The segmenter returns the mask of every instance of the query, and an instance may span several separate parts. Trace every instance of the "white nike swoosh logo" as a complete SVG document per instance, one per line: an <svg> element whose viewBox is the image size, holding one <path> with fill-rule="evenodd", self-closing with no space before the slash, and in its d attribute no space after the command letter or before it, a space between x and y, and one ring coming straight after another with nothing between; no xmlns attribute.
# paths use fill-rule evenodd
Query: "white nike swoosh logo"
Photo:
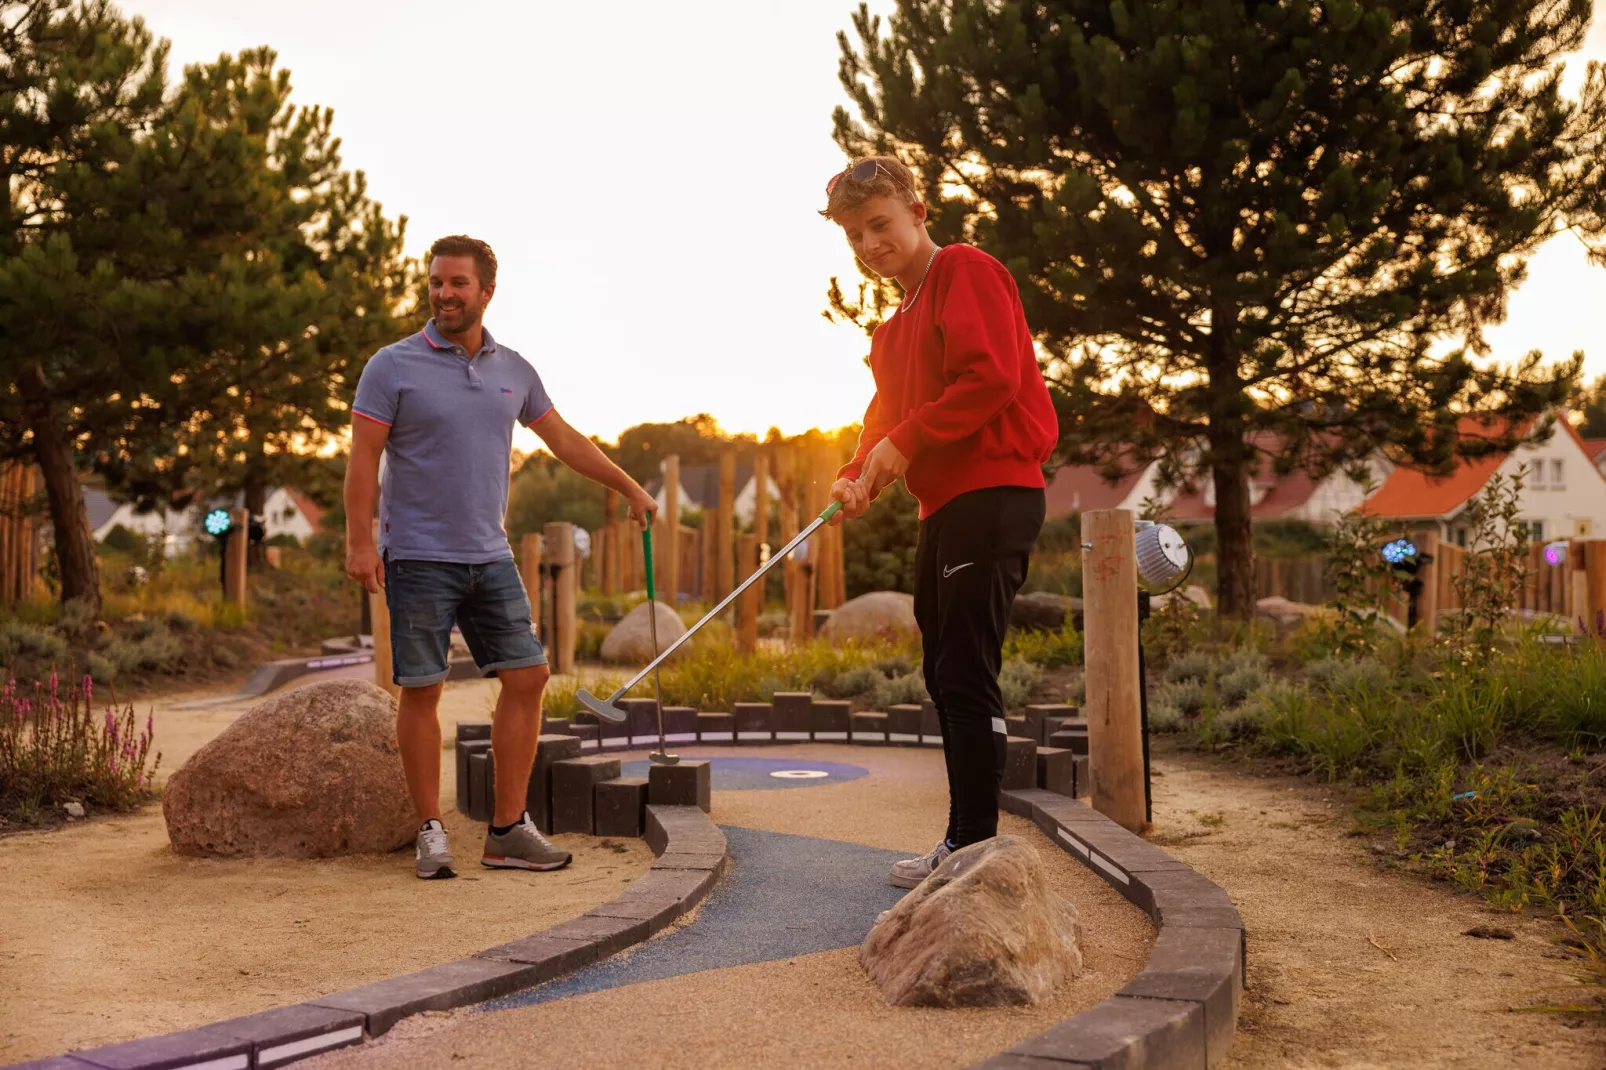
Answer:
<svg viewBox="0 0 1606 1070"><path fill-rule="evenodd" d="M970 566L974 562L968 562L963 564L949 568L944 567L943 574L943 578L947 578L963 568Z"/></svg>

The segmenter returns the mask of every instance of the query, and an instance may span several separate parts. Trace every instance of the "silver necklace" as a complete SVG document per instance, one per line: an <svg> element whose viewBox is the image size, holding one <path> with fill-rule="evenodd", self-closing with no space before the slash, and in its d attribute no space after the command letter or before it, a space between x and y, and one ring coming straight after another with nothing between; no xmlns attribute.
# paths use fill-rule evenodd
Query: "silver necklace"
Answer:
<svg viewBox="0 0 1606 1070"><path fill-rule="evenodd" d="M942 247L936 246L929 258L921 279L912 296L900 304L898 312L902 312L912 305L917 299L936 256Z"/></svg>

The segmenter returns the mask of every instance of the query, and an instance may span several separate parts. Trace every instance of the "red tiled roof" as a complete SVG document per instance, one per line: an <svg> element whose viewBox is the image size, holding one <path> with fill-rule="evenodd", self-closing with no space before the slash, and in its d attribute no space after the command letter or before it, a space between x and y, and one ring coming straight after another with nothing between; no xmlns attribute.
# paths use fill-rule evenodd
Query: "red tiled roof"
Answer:
<svg viewBox="0 0 1606 1070"><path fill-rule="evenodd" d="M1286 474L1279 474L1270 470L1270 464L1265 464L1262 476L1252 477L1252 481L1273 481L1260 501L1251 507L1251 518L1258 520L1279 519L1308 502L1317 489L1318 481L1304 470L1295 470ZM1180 521L1204 521L1214 519L1214 507L1206 505L1202 490L1190 490L1178 494L1166 511L1167 518ZM1200 478L1210 478L1207 474Z"/></svg>
<svg viewBox="0 0 1606 1070"><path fill-rule="evenodd" d="M1377 491L1359 507L1359 511L1374 516L1400 518L1443 518L1455 513L1480 491L1510 454L1502 451L1479 458L1462 460L1448 476L1434 476L1404 467L1396 468ZM1458 433L1462 438L1491 437L1499 432L1504 422L1465 415L1458 423ZM1584 442L1568 420L1562 419L1557 421L1587 453ZM1525 435L1533 423L1528 420L1515 431L1517 435Z"/></svg>
<svg viewBox="0 0 1606 1070"><path fill-rule="evenodd" d="M1147 469L1148 463L1135 460L1128 463L1124 462L1123 467L1136 466L1113 483L1106 480L1098 467L1083 465L1061 467L1055 472L1046 489L1046 516L1057 517L1088 510L1117 508L1126 499Z"/></svg>
<svg viewBox="0 0 1606 1070"><path fill-rule="evenodd" d="M1602 453L1606 451L1606 438L1596 438L1584 439L1580 438L1581 444L1592 461L1599 461Z"/></svg>
<svg viewBox="0 0 1606 1070"><path fill-rule="evenodd" d="M295 505L305 517L315 533L321 531L324 511L309 498L300 492L287 486L286 491Z"/></svg>

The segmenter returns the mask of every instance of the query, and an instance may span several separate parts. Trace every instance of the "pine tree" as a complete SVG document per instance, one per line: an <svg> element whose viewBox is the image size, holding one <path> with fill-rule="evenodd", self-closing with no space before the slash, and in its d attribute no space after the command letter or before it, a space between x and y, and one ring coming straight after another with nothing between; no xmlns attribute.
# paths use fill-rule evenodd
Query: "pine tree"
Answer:
<svg viewBox="0 0 1606 1070"><path fill-rule="evenodd" d="M1254 606L1249 477L1263 460L1255 443L1281 443L1272 465L1322 473L1383 451L1399 462L1446 472L1460 455L1510 446L1509 438L1456 439L1455 418L1467 410L1524 418L1565 400L1580 358L1545 368L1534 353L1505 368L1488 367L1482 329L1499 318L1532 250L1564 226L1599 233L1606 75L1592 67L1576 104L1558 94L1563 55L1579 47L1592 10L1588 0L1343 0L1245 4L1237 0L1058 0L1028 4L990 0L903 0L885 25L861 7L842 43L841 79L861 117L836 109L835 138L848 154L895 151L920 174L938 242L971 241L999 258L1017 279L1062 419L1060 460L1107 465L1123 457L1161 457L1175 475L1190 463L1214 483L1223 613L1247 616ZM881 293L850 300L833 281L836 314L873 321Z"/></svg>

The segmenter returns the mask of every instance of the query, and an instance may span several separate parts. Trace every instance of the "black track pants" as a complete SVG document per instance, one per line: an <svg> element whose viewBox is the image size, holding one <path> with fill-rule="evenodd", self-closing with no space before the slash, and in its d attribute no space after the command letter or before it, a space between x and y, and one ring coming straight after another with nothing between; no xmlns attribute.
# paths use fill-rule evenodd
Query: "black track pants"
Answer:
<svg viewBox="0 0 1606 1070"><path fill-rule="evenodd" d="M959 495L921 523L916 559L915 615L922 634L924 679L939 712L950 791L950 813L947 838L962 847L997 835L998 792L1004 766L1006 730L999 681L1002 645L1013 600L1026 575L1030 553L1044 521L1044 490L1019 487L994 487Z"/></svg>

